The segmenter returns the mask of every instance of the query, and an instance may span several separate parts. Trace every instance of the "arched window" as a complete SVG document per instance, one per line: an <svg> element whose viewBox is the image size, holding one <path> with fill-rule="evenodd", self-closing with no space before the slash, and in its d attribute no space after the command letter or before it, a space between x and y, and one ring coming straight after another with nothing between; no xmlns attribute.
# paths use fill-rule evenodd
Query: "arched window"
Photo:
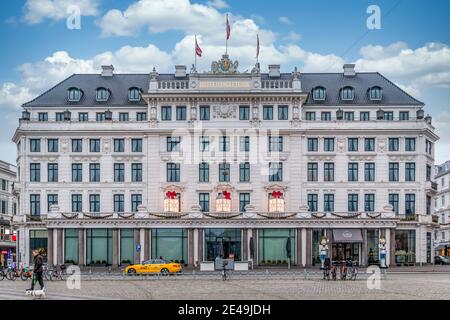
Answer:
<svg viewBox="0 0 450 320"><path fill-rule="evenodd" d="M341 99L344 100L353 100L354 98L354 91L352 87L343 87L345 88L341 89Z"/></svg>
<svg viewBox="0 0 450 320"><path fill-rule="evenodd" d="M140 90L138 88L132 87L134 88L130 88L128 93L129 101L140 101L141 97L140 94Z"/></svg>
<svg viewBox="0 0 450 320"><path fill-rule="evenodd" d="M321 87L317 87L313 89L313 99L317 101L324 100L325 100L326 94L325 88Z"/></svg>
<svg viewBox="0 0 450 320"><path fill-rule="evenodd" d="M76 88L69 88L68 91L68 100L71 101L75 101L73 102L79 101L81 100L82 92L80 89Z"/></svg>
<svg viewBox="0 0 450 320"><path fill-rule="evenodd" d="M369 96L370 100L381 100L382 98L382 90L381 88L376 86L369 89Z"/></svg>
<svg viewBox="0 0 450 320"><path fill-rule="evenodd" d="M105 88L98 88L96 91L96 100L99 101L107 101L109 98L109 90Z"/></svg>

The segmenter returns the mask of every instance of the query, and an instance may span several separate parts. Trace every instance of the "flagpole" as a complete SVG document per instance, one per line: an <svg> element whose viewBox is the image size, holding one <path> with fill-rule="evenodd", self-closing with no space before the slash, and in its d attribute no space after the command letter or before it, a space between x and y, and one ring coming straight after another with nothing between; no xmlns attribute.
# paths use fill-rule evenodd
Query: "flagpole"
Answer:
<svg viewBox="0 0 450 320"><path fill-rule="evenodd" d="M226 32L226 55L228 51L228 32ZM228 19L228 15L227 13L226 27L228 30L228 22L229 24Z"/></svg>
<svg viewBox="0 0 450 320"><path fill-rule="evenodd" d="M195 34L194 52L194 69L197 70L197 51L196 53L197 39Z"/></svg>

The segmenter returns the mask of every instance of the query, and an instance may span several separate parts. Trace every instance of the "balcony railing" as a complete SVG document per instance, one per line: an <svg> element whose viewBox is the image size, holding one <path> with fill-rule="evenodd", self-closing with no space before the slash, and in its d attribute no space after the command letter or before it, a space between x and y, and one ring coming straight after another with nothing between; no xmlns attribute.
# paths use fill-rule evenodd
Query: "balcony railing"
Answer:
<svg viewBox="0 0 450 320"><path fill-rule="evenodd" d="M396 217L400 219L402 221L418 221L418 215L412 214L397 214Z"/></svg>

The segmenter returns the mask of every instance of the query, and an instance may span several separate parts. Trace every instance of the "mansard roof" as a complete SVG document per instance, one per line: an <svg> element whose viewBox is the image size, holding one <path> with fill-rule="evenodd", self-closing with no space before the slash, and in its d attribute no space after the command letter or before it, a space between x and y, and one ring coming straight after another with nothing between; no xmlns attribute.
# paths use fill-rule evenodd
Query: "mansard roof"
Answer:
<svg viewBox="0 0 450 320"><path fill-rule="evenodd" d="M306 105L344 106L349 105L365 106L369 105L380 106L400 106L404 105L423 106L424 104L411 96L389 80L377 72L368 73L362 72L352 76L346 76L342 73L301 73L300 78L303 92L310 93ZM130 102L128 98L128 89L136 87L147 93L149 86L150 74L115 74L110 77L103 77L99 74L74 74L31 101L23 104L23 107L35 107L88 106L104 105L113 106L144 105L145 101ZM350 101L344 101L340 99L340 90L348 85L354 89L354 99ZM100 87L107 88L111 93L107 102L96 101L96 90ZM77 102L68 101L68 92L69 88L79 88L82 92L81 100ZM312 90L317 87L323 87L326 91L326 99L321 101L315 101L312 96ZM380 87L382 91L382 99L378 101L369 100L368 90L373 87ZM282 73L276 78L270 78L268 73L263 73L260 80L292 80L294 76L290 73ZM158 74L158 81L189 80L189 73L184 79L176 78L174 74Z"/></svg>

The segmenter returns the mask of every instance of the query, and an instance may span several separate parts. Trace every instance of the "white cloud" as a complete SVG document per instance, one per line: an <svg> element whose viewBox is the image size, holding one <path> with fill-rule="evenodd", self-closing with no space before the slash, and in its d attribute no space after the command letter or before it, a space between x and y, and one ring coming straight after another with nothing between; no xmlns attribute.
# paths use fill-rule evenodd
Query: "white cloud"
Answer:
<svg viewBox="0 0 450 320"><path fill-rule="evenodd" d="M67 9L74 4L79 7L82 16L96 16L99 12L98 8L100 0L79 0L75 1L71 0L27 0L24 7L24 19L26 23L33 24L41 23L45 19L55 20L56 21L64 19L68 17Z"/></svg>
<svg viewBox="0 0 450 320"><path fill-rule="evenodd" d="M290 25L294 24L293 23L289 18L285 16L281 16L280 18L279 16L279 21L284 24Z"/></svg>
<svg viewBox="0 0 450 320"><path fill-rule="evenodd" d="M229 4L226 1L222 0L211 0L213 1L208 1L207 4L208 6L213 7L217 9L224 9L229 8Z"/></svg>
<svg viewBox="0 0 450 320"><path fill-rule="evenodd" d="M292 31L282 38L282 39L289 42L293 43L297 42L301 40L301 35L293 31Z"/></svg>
<svg viewBox="0 0 450 320"><path fill-rule="evenodd" d="M28 88L17 85L13 83L8 82L0 85L0 107L4 110L3 108L13 109L18 110L22 103L29 100L33 97Z"/></svg>

